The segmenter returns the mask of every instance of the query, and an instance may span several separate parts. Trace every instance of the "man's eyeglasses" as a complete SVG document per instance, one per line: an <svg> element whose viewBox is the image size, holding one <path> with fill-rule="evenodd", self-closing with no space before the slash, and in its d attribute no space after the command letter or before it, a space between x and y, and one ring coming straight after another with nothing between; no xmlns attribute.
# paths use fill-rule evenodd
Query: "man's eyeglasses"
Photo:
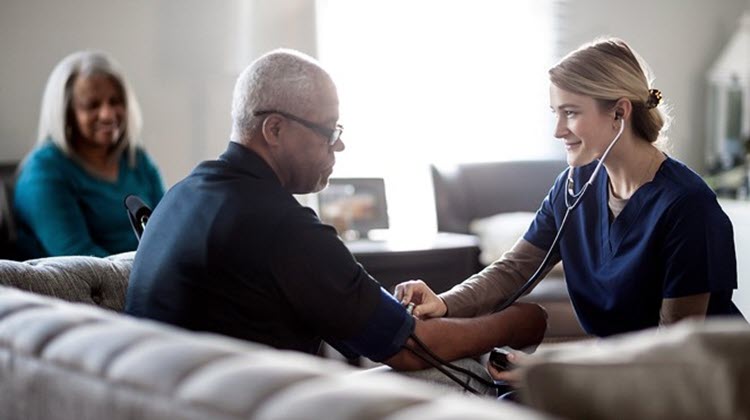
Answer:
<svg viewBox="0 0 750 420"><path fill-rule="evenodd" d="M276 110L266 110L264 111L257 111L252 114L255 116L260 116L272 114L278 114L286 118L296 122L312 130L327 139L328 146L333 146L340 138L343 132L343 126L338 124L334 129L320 125L285 112Z"/></svg>

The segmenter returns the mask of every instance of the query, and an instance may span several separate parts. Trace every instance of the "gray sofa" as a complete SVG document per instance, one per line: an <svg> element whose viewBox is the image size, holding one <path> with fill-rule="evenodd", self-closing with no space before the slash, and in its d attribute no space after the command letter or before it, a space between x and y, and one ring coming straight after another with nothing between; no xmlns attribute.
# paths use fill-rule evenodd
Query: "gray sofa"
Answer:
<svg viewBox="0 0 750 420"><path fill-rule="evenodd" d="M540 347L521 377L522 398L533 410L512 404L461 395L393 374L375 374L355 369L342 363L205 333L196 333L120 315L133 252L103 259L90 257L60 257L21 262L0 260L0 419L296 419L311 418L340 419L531 419L554 418L727 419L750 418L750 365L746 359L750 348L750 327L742 320L721 320L705 324L688 322L660 330L650 330L598 341L583 341ZM62 297L76 304L40 294Z"/></svg>
<svg viewBox="0 0 750 420"><path fill-rule="evenodd" d="M497 215L521 212L535 212L548 193L555 179L567 166L566 161L548 160L537 160L533 161L518 161L469 163L454 165L432 165L431 170L435 200L438 231L477 234L471 230L472 222ZM586 336L579 323L572 306L562 274L553 272L522 300L537 302L545 307L549 315L548 326L545 342L579 339ZM525 231L526 226L519 232L513 231L512 245L516 238ZM504 232L494 232L496 236ZM484 242L480 236L480 244Z"/></svg>
<svg viewBox="0 0 750 420"><path fill-rule="evenodd" d="M133 252L107 258L81 257L59 257L20 262L0 260L0 411L2 419L290 419L313 418L340 419L441 419L489 418L539 419L547 416L515 405L456 394L447 395L445 390L393 374L365 374L343 363L209 334L188 332L165 325L133 318L117 313L122 309Z"/></svg>

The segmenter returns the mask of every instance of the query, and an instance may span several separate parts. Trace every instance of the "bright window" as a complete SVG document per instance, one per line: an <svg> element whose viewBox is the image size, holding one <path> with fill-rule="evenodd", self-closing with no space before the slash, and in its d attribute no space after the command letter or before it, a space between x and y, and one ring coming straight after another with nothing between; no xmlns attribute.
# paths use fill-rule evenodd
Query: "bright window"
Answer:
<svg viewBox="0 0 750 420"><path fill-rule="evenodd" d="M561 148L552 136L552 119L549 107L547 70L553 62L552 0L505 1L501 0L381 0L375 1L317 0L318 49L320 60L332 74L338 86L346 151L339 155L334 177L377 176L385 178L392 229L407 234L435 231L434 207L428 165L433 162L450 163L477 161L562 158Z"/></svg>

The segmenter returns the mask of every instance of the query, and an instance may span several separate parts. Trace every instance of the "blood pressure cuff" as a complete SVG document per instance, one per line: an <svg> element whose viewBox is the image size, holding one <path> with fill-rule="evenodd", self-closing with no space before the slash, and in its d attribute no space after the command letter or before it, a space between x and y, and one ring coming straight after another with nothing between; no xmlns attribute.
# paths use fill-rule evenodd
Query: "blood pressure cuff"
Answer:
<svg viewBox="0 0 750 420"><path fill-rule="evenodd" d="M399 352L414 330L415 326L415 320L396 299L381 287L379 299L373 312L362 329L354 336L344 339L325 338L328 343L348 358L354 358L358 356L364 356L376 362L380 362L389 358Z"/></svg>

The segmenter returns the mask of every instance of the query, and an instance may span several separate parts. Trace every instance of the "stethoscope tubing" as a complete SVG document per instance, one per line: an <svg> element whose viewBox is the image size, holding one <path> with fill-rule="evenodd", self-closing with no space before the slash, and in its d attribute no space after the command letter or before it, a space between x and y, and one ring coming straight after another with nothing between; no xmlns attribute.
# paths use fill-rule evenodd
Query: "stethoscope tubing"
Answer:
<svg viewBox="0 0 750 420"><path fill-rule="evenodd" d="M543 260L532 275L517 291L494 309L493 312L499 312L511 306L516 300L522 296L535 284L546 268L557 246L568 223L568 219L571 212L575 210L580 204L585 196L588 189L593 183L609 153L620 138L624 130L624 119L621 119L621 125L616 136L611 142L603 154L594 170L588 180L583 186L579 192L575 193L574 188L573 173L574 167L569 165L565 191L565 199L566 211L564 215L554 239L547 252ZM573 200L571 205L569 195Z"/></svg>

